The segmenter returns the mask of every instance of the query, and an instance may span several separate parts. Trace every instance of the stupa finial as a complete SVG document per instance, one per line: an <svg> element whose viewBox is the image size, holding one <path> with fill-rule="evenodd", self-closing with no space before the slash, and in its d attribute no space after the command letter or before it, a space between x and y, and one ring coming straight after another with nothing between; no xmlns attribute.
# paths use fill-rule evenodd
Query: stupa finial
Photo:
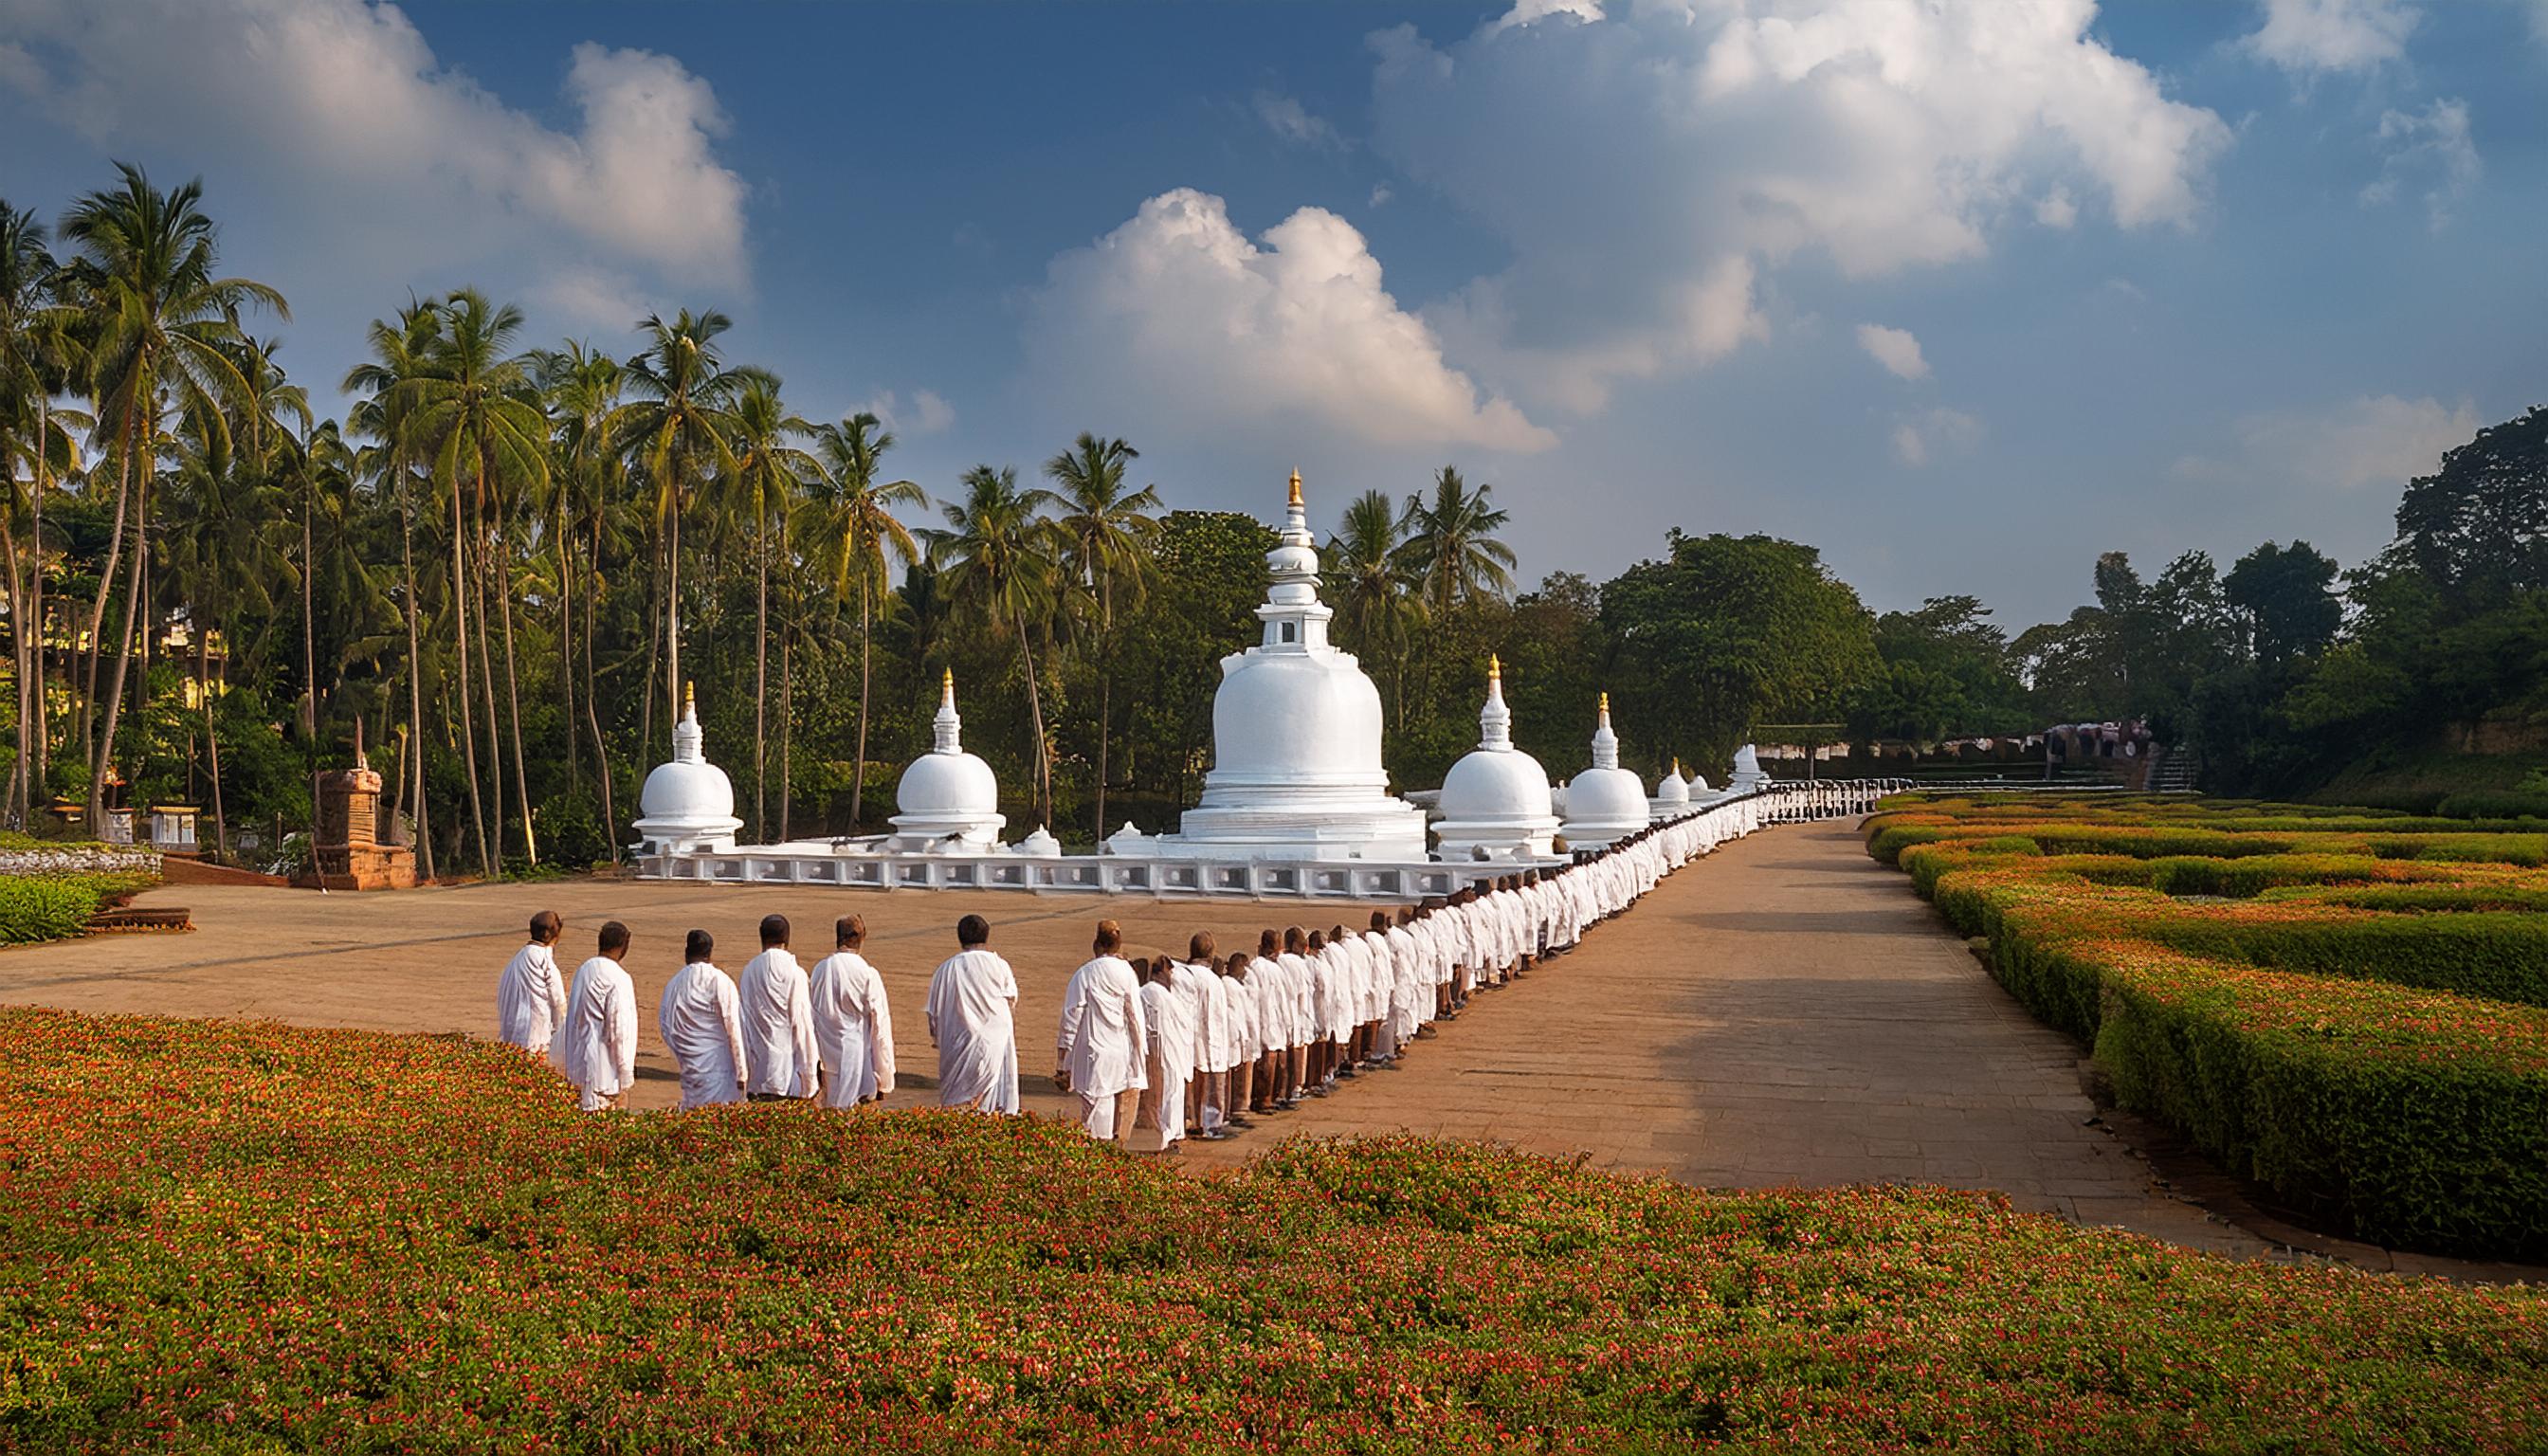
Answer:
<svg viewBox="0 0 2548 1456"><path fill-rule="evenodd" d="M1610 708L1609 695L1605 689L1598 694L1598 712L1606 718Z"/></svg>
<svg viewBox="0 0 2548 1456"><path fill-rule="evenodd" d="M694 714L695 700L694 682L685 682L683 692L683 708L685 716Z"/></svg>
<svg viewBox="0 0 2548 1456"><path fill-rule="evenodd" d="M1489 669L1491 681L1500 682L1501 678L1500 656L1491 652Z"/></svg>
<svg viewBox="0 0 2548 1456"><path fill-rule="evenodd" d="M1299 506L1304 504L1302 490L1302 478L1296 467L1290 475L1288 504L1292 506Z"/></svg>
<svg viewBox="0 0 2548 1456"><path fill-rule="evenodd" d="M943 700L953 702L955 682L951 664L943 670Z"/></svg>

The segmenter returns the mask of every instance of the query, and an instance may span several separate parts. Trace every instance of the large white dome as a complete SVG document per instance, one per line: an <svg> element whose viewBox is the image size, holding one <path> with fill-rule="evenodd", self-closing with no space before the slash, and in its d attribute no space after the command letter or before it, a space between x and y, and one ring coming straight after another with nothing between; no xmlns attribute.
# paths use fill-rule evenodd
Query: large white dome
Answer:
<svg viewBox="0 0 2548 1456"><path fill-rule="evenodd" d="M952 669L943 678L942 703L933 721L934 745L908 765L897 785L897 814L892 817L895 847L914 851L984 850L993 847L1006 820L998 811L998 787L994 773L982 759L962 749Z"/></svg>
<svg viewBox="0 0 2548 1456"><path fill-rule="evenodd" d="M1183 814L1178 834L1159 837L1157 851L1170 856L1241 855L1258 859L1422 860L1426 852L1422 811L1391 794L1382 756L1383 716L1380 694L1352 656L1329 645L1325 634L1332 612L1318 598L1320 560L1295 474L1279 542L1267 556L1270 590L1256 613L1264 632L1258 645L1222 660L1223 680L1214 701L1214 758L1198 807Z"/></svg>
<svg viewBox="0 0 2548 1456"><path fill-rule="evenodd" d="M984 760L968 752L947 754L932 752L915 759L906 769L897 785L896 805L905 815L981 815L998 813L998 792L995 774Z"/></svg>
<svg viewBox="0 0 2548 1456"><path fill-rule="evenodd" d="M683 714L674 728L674 759L652 770L641 790L640 816L633 826L642 841L658 853L677 854L697 851L725 852L734 849L734 835L742 826L734 811L734 793L727 774L705 760L702 733L692 701L685 692Z"/></svg>
<svg viewBox="0 0 2548 1456"><path fill-rule="evenodd" d="M677 760L658 766L650 774L641 790L641 815L650 820L717 820L734 816L734 794L728 774L711 764Z"/></svg>
<svg viewBox="0 0 2548 1456"><path fill-rule="evenodd" d="M1502 698L1500 666L1491 658L1488 696L1481 714L1481 747L1456 762L1445 778L1440 797L1441 821L1435 826L1444 858L1455 860L1497 857L1546 858L1553 854L1553 839L1561 824L1553 811L1553 796L1544 768L1532 757L1514 747L1509 736L1510 713Z"/></svg>
<svg viewBox="0 0 2548 1456"><path fill-rule="evenodd" d="M1553 794L1544 768L1531 756L1514 748L1500 751L1476 750L1463 757L1448 771L1440 793L1439 808L1445 820L1472 823L1496 821L1524 821L1548 818L1553 812ZM1575 808L1575 788L1569 787L1569 809Z"/></svg>
<svg viewBox="0 0 2548 1456"><path fill-rule="evenodd" d="M1615 768L1587 770L1569 781L1566 794L1567 821L1570 826L1580 823L1642 823L1648 814L1648 801L1641 779L1631 771ZM1577 838L1570 828L1569 840Z"/></svg>
<svg viewBox="0 0 2548 1456"><path fill-rule="evenodd" d="M1646 827L1652 816L1641 778L1618 765L1618 740L1610 721L1608 695L1605 690L1599 697L1596 728L1592 741L1592 766L1570 781L1566 791L1564 833L1571 849L1605 847Z"/></svg>
<svg viewBox="0 0 2548 1456"><path fill-rule="evenodd" d="M1382 762L1383 706L1376 687L1350 655L1332 651L1320 654L1265 652L1244 653L1228 671L1214 701L1215 762L1209 777L1213 785L1349 783L1385 790L1388 777Z"/></svg>

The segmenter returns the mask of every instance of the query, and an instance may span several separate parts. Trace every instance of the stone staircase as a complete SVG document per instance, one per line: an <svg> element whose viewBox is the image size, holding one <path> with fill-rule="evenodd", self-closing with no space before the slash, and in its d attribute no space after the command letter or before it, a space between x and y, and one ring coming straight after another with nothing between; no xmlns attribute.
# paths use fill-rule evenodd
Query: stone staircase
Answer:
<svg viewBox="0 0 2548 1456"><path fill-rule="evenodd" d="M2145 791L2156 793L2195 793L2202 766L2198 755L2189 749L2178 747L2159 747L2153 749L2144 780Z"/></svg>

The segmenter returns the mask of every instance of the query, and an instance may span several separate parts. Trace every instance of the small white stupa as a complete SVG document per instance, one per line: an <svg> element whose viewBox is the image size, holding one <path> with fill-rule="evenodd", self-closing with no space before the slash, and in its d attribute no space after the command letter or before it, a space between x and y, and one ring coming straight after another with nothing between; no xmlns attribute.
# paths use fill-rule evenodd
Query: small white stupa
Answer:
<svg viewBox="0 0 2548 1456"><path fill-rule="evenodd" d="M1605 690L1599 697L1597 729L1592 739L1592 767L1571 779L1566 787L1563 833L1570 849L1603 848L1646 827L1652 816L1641 778L1619 766L1619 744L1610 720L1608 695Z"/></svg>
<svg viewBox="0 0 2548 1456"><path fill-rule="evenodd" d="M633 825L644 853L672 855L699 852L732 853L742 822L734 813L734 793L727 774L706 761L692 690L685 684L682 716L674 728L674 759L652 770L641 791L641 816Z"/></svg>
<svg viewBox="0 0 2548 1456"><path fill-rule="evenodd" d="M956 710L952 668L944 676L942 703L933 720L934 746L908 766L897 786L897 814L890 818L895 831L886 841L886 849L903 852L979 853L995 849L1006 818L998 812L998 789L994 773L982 759L961 749L960 718Z"/></svg>
<svg viewBox="0 0 2548 1456"><path fill-rule="evenodd" d="M1749 793L1767 787L1772 781L1771 775L1760 767L1756 746L1747 743L1736 751L1727 792L1737 795Z"/></svg>
<svg viewBox="0 0 2548 1456"><path fill-rule="evenodd" d="M1246 858L1270 861L1422 861L1426 855L1423 811L1391 794L1382 756L1383 722L1380 694L1354 658L1326 640L1332 611L1319 600L1320 554L1307 521L1299 474L1292 473L1285 527L1266 559L1272 579L1266 599L1255 611L1264 629L1260 644L1224 659L1213 710L1214 758L1198 806L1182 815L1178 833L1159 837L1154 850L1162 856Z"/></svg>
<svg viewBox="0 0 2548 1456"><path fill-rule="evenodd" d="M1510 713L1502 697L1500 663L1491 657L1487 699L1481 713L1481 746L1454 764L1445 778L1438 803L1443 819L1435 826L1441 859L1448 861L1553 856L1552 839L1560 828L1546 772L1534 758L1514 747L1509 734Z"/></svg>
<svg viewBox="0 0 2548 1456"><path fill-rule="evenodd" d="M1670 772L1660 780L1651 802L1652 816L1659 821L1678 817L1689 811L1692 805L1692 789L1689 781L1684 778L1679 758L1674 758Z"/></svg>

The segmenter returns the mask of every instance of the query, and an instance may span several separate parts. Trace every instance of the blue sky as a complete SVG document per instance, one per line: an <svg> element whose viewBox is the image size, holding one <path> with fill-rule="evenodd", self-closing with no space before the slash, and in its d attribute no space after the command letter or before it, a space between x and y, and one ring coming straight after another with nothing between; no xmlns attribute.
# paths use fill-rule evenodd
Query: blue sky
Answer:
<svg viewBox="0 0 2548 1456"><path fill-rule="evenodd" d="M130 158L168 183L201 173L233 270L283 287L296 307L283 359L322 394L357 356L363 324L416 294L472 282L530 311L527 345L574 334L619 350L645 311L714 307L733 316L732 351L779 370L801 413L878 407L898 427L901 470L942 494L976 461L1034 466L1084 427L1129 437L1172 502L1271 510L1296 465L1319 511L1369 486L1406 494L1445 461L1496 485L1526 570L1607 574L1660 550L1664 529L1769 531L1811 542L1878 608L1972 591L2015 629L2076 603L2098 551L2127 548L2149 570L2187 547L2228 561L2265 537L2304 536L2351 563L2386 541L2398 487L2479 426L2547 399L2548 0L2297 0L2092 7L2083 0L1522 0L1522 4L367 4L362 0L0 0L0 197L50 212Z"/></svg>

